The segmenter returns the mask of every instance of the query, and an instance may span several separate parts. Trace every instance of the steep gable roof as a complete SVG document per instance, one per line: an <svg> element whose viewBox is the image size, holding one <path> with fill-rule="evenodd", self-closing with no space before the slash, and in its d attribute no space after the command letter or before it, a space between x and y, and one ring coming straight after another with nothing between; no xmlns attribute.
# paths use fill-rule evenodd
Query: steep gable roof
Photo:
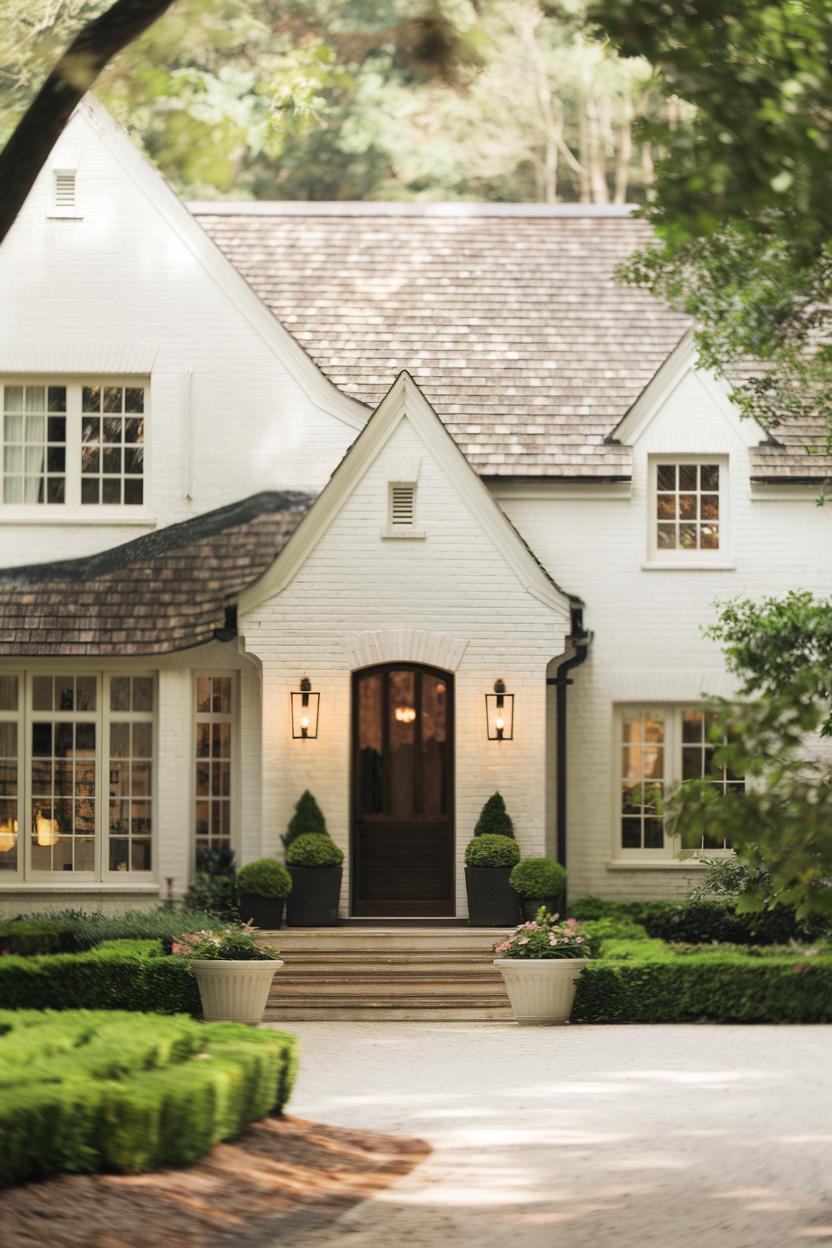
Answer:
<svg viewBox="0 0 832 1248"><path fill-rule="evenodd" d="M89 557L0 570L0 655L155 655L190 648L211 641L227 624L226 608L234 605L240 592L270 566L314 500L310 495L293 492L265 492L190 520L175 524Z"/></svg>

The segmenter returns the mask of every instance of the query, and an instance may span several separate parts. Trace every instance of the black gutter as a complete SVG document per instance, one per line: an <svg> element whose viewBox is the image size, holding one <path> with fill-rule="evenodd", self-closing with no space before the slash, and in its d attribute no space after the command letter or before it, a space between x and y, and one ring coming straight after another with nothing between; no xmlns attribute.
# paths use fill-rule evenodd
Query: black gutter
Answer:
<svg viewBox="0 0 832 1248"><path fill-rule="evenodd" d="M552 685L556 687L556 821L557 859L565 868L567 864L567 687L574 682L567 674L585 662L593 635L583 627L583 606L573 605L571 609L570 635L566 640L574 646L574 653L559 664L556 677L547 677L547 686Z"/></svg>

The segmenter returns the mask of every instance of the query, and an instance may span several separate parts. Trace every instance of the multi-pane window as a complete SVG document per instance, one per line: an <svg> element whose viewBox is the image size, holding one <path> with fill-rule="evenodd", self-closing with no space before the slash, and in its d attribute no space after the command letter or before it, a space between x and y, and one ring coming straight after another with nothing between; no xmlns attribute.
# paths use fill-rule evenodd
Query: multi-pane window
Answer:
<svg viewBox="0 0 832 1248"><path fill-rule="evenodd" d="M656 547L659 552L673 550L718 550L720 546L720 465L716 463L661 463L656 466Z"/></svg>
<svg viewBox="0 0 832 1248"><path fill-rule="evenodd" d="M144 388L140 386L91 385L82 387L81 448L81 504L141 504L143 500L144 448Z"/></svg>
<svg viewBox="0 0 832 1248"><path fill-rule="evenodd" d="M662 803L664 796L682 782L704 779L709 781L723 794L744 789L744 780L714 759L723 741L714 740L715 713L696 707L626 707L616 716L619 763L619 788L616 838L619 852L646 851L654 856L669 856L676 848L708 851L731 849L723 839L706 833L697 843L674 846L666 831Z"/></svg>
<svg viewBox="0 0 832 1248"><path fill-rule="evenodd" d="M110 682L109 766L109 871L151 871L154 680L148 676L113 676Z"/></svg>
<svg viewBox="0 0 832 1248"><path fill-rule="evenodd" d="M33 871L94 872L96 865L96 799L97 681L95 676L36 676L32 680L31 751L31 863Z"/></svg>
<svg viewBox="0 0 832 1248"><path fill-rule="evenodd" d="M211 850L231 845L232 836L232 749L234 718L234 678L230 675L200 675L195 680L195 850Z"/></svg>
<svg viewBox="0 0 832 1248"><path fill-rule="evenodd" d="M59 504L65 502L66 466L66 385L5 385L3 392L3 503L34 503Z"/></svg>
<svg viewBox="0 0 832 1248"><path fill-rule="evenodd" d="M0 382L0 412L2 416L2 438L0 442L2 489L0 496L4 505L64 505L70 508L105 506L142 506L147 498L146 461L148 386L137 381Z"/></svg>
<svg viewBox="0 0 832 1248"><path fill-rule="evenodd" d="M16 871L18 866L20 805L20 730L18 720L19 715L20 681L17 675L0 675L0 871Z"/></svg>

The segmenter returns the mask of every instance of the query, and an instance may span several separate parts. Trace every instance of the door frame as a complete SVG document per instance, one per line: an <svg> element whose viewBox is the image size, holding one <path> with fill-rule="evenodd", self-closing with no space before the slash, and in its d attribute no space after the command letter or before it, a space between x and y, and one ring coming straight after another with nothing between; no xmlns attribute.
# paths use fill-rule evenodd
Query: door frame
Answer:
<svg viewBox="0 0 832 1248"><path fill-rule="evenodd" d="M410 670L429 674L445 681L447 693L446 726L451 756L450 765L447 771L447 792L450 853L450 909L437 911L431 914L429 908L422 916L378 916L394 918L452 918L456 916L456 826L455 813L456 733L455 708L455 673L429 664L407 660L399 660L366 665L351 672L350 687L351 706L350 711L349 765L350 771L350 915L362 918L374 917L356 914L360 855L356 825L358 821L357 797L358 699L356 695L359 681L368 675L385 674L393 670ZM387 704L385 704L383 727L385 741L387 737Z"/></svg>

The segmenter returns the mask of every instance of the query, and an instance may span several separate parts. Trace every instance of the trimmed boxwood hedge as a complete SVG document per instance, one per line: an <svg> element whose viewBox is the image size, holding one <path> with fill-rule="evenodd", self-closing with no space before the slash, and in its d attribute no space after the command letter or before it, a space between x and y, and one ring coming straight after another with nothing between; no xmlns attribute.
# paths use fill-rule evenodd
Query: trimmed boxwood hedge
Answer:
<svg viewBox="0 0 832 1248"><path fill-rule="evenodd" d="M145 911L131 911L122 915L110 916L102 913L68 910L52 913L30 914L0 921L0 953L28 955L55 953L80 952L94 947L105 941L128 939L150 940L175 938L183 933L218 926L216 918L205 912L158 907Z"/></svg>
<svg viewBox="0 0 832 1248"><path fill-rule="evenodd" d="M254 1120L281 1111L290 1093L296 1069L295 1039L284 1034L225 1023L201 1025L183 1016L168 1018L119 1012L0 1011L0 1187L63 1172L132 1171L193 1163L220 1140L233 1136Z"/></svg>
<svg viewBox="0 0 832 1248"><path fill-rule="evenodd" d="M684 902L661 900L624 902L606 900L593 896L585 896L570 906L570 912L581 921L605 918L627 919L642 924L650 936L666 941L696 944L719 943L750 945L781 945L791 941L812 942L832 932L832 924L825 918L799 922L792 910L782 907L760 912L738 914L731 900L708 900L697 902Z"/></svg>
<svg viewBox="0 0 832 1248"><path fill-rule="evenodd" d="M587 1023L677 1023L701 1021L728 1023L832 1023L832 954L809 956L803 951L752 956L742 952L713 949L700 953L686 949L677 951L658 940L602 941L601 958L590 963L578 982L572 1021Z"/></svg>
<svg viewBox="0 0 832 1248"><path fill-rule="evenodd" d="M164 955L160 941L123 940L106 942L82 953L39 956L0 956L0 1000L4 1007L12 1009L96 1009L149 1011L161 1014L199 1013L201 1008L197 985L186 958Z"/></svg>

